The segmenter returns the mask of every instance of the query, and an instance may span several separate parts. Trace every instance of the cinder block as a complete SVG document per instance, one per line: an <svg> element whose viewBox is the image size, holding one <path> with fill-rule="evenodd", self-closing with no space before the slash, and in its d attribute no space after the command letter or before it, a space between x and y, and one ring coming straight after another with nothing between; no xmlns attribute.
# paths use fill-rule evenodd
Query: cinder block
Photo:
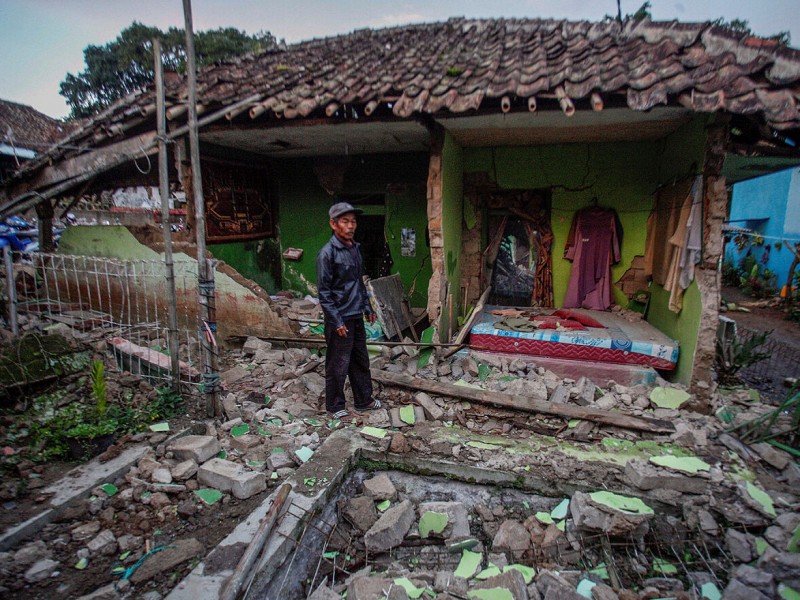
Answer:
<svg viewBox="0 0 800 600"><path fill-rule="evenodd" d="M198 483L226 492L231 492L236 498L245 499L266 489L266 479L265 474L246 470L242 465L222 459L216 458L206 462L198 469Z"/></svg>

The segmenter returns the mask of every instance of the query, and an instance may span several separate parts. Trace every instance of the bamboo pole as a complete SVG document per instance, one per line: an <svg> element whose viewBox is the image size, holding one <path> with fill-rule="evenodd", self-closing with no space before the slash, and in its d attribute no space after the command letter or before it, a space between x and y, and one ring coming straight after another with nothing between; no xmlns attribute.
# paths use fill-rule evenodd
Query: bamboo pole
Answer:
<svg viewBox="0 0 800 600"><path fill-rule="evenodd" d="M220 600L235 600L244 586L245 582L265 544L277 520L281 513L291 490L291 484L284 483L279 490L268 511L230 578L220 594Z"/></svg>
<svg viewBox="0 0 800 600"><path fill-rule="evenodd" d="M189 116L188 127L193 194L195 206L195 220L198 270L198 303L200 320L198 324L201 342L203 366L203 381L207 416L212 417L221 414L221 407L218 396L219 382L215 341L216 329L214 267L206 257L206 229L205 206L202 184L197 113L197 98L196 67L192 17L191 0L183 0L185 23Z"/></svg>
<svg viewBox="0 0 800 600"><path fill-rule="evenodd" d="M154 38L153 45L155 68L155 83L156 87L158 144L159 192L161 197L162 229L164 240L164 258L166 273L168 300L168 332L167 341L170 355L172 382L172 387L176 392L180 392L180 375L177 312L177 301L172 247L169 202L169 186L168 159L166 139L166 116L164 94L163 70L160 41Z"/></svg>

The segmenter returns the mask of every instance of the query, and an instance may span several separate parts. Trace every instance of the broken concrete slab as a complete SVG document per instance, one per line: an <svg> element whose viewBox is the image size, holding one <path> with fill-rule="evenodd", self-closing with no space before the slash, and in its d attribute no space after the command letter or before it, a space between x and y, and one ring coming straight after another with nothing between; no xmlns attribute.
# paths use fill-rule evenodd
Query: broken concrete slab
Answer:
<svg viewBox="0 0 800 600"><path fill-rule="evenodd" d="M183 563L196 557L203 555L204 551L203 545L195 538L175 540L162 550L148 557L133 574L130 579L135 586L150 580L161 573L166 572Z"/></svg>
<svg viewBox="0 0 800 600"><path fill-rule="evenodd" d="M384 473L380 473L371 478L364 480L363 484L364 493L375 501L379 501L388 500L393 501L397 499L398 494L396 489L390 478Z"/></svg>
<svg viewBox="0 0 800 600"><path fill-rule="evenodd" d="M506 520L501 524L499 529L492 542L492 550L496 552L523 552L531 548L531 537L529 532L521 522L513 520Z"/></svg>
<svg viewBox="0 0 800 600"><path fill-rule="evenodd" d="M364 535L375 523L378 519L378 514L376 509L374 500L368 496L362 495L350 499L344 502L344 506L342 510L342 516Z"/></svg>
<svg viewBox="0 0 800 600"><path fill-rule="evenodd" d="M431 534L431 537L437 537L444 538L446 542L458 540L470 537L469 516L467 510L463 503L459 502L425 502L418 505L418 513L421 517L427 512L441 513L447 515L448 523L444 530L439 534Z"/></svg>
<svg viewBox="0 0 800 600"><path fill-rule="evenodd" d="M380 576L362 576L354 578L348 585L347 590L347 598L351 600L373 600L377 598L388 600L408 600L408 596L404 588L394 584L393 579Z"/></svg>
<svg viewBox="0 0 800 600"><path fill-rule="evenodd" d="M230 492L239 499L245 499L266 489L266 477L263 473L246 470L242 465L224 459L214 458L203 464L198 470L198 482L224 492Z"/></svg>
<svg viewBox="0 0 800 600"><path fill-rule="evenodd" d="M135 344L124 338L114 337L107 341L109 349L123 366L124 370L145 376L158 376L162 377L171 373L171 357L161 352ZM179 368L182 377L194 382L199 382L201 378L200 372L196 369L183 361L179 361Z"/></svg>
<svg viewBox="0 0 800 600"><path fill-rule="evenodd" d="M654 515L653 511L638 499L609 493L597 492L591 494L576 492L570 501L569 508L576 526L583 529L605 532L609 535L621 535L631 533L644 534L648 529L648 519ZM607 494L613 499L620 499L633 501L631 510L612 506L607 503L597 501L594 497L600 494Z"/></svg>
<svg viewBox="0 0 800 600"><path fill-rule="evenodd" d="M387 551L401 544L415 520L415 511L411 501L406 500L392 507L385 512L364 536L364 542L367 549L371 552L382 552Z"/></svg>
<svg viewBox="0 0 800 600"><path fill-rule="evenodd" d="M510 569L499 575L494 576L476 584L473 589L493 589L498 588L509 591L513 600L528 600L528 596L527 589L523 575L518 570Z"/></svg>
<svg viewBox="0 0 800 600"><path fill-rule="evenodd" d="M214 436L189 435L176 439L167 446L167 451L172 453L178 460L193 460L200 465L217 454L221 448L218 438Z"/></svg>
<svg viewBox="0 0 800 600"><path fill-rule="evenodd" d="M660 467L655 466L646 461L637 459L628 461L625 466L625 476L633 485L643 490L666 489L687 493L700 494L704 493L709 485L708 479L681 475Z"/></svg>
<svg viewBox="0 0 800 600"><path fill-rule="evenodd" d="M420 392L414 395L414 399L423 409L427 418L434 421L442 419L444 412L426 392Z"/></svg>

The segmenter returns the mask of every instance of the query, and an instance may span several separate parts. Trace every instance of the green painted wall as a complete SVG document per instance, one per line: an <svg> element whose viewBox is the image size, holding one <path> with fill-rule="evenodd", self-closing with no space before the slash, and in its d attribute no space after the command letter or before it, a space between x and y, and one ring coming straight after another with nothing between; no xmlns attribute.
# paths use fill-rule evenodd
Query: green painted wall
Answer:
<svg viewBox="0 0 800 600"><path fill-rule="evenodd" d="M130 260L159 260L161 255L148 247L143 245L123 226L79 226L66 227L60 239L57 253L68 255L103 257Z"/></svg>
<svg viewBox="0 0 800 600"><path fill-rule="evenodd" d="M385 194L385 206L364 206L365 214L384 215L386 236L394 263L391 273L399 273L413 306L426 307L428 284L431 274L430 251L426 244L427 212L426 187L428 167L428 155L420 153L403 155L374 155L353 157L345 176L343 194L350 196L377 194ZM311 159L281 160L276 171L280 173L279 192L279 236L281 251L289 247L303 248L305 255L298 261L282 260L282 287L316 294L316 254L331 236L327 211L336 198L329 195L320 185L314 172L314 164ZM403 258L400 252L401 228L414 228L416 233L416 256Z"/></svg>
<svg viewBox="0 0 800 600"><path fill-rule="evenodd" d="M520 147L468 148L463 151L464 172L487 172L502 189L523 189L544 188L552 190L553 265L554 296L557 307L563 303L572 264L561 257L572 219L576 211L591 204L595 196L599 205L614 208L618 213L623 229L622 260L611 269L614 281L618 280L629 267L634 256L644 254L647 219L653 204L652 194L661 185L694 172L703 163L706 118L696 117L664 139L650 142L571 144ZM673 377L685 383L690 375L700 311L699 292L687 291L682 312L677 316L667 310L663 290L655 285L648 321L664 332L680 341L682 349L678 367ZM615 302L624 306L628 300L619 290L614 289Z"/></svg>
<svg viewBox="0 0 800 600"><path fill-rule="evenodd" d="M684 294L682 311L677 315L668 310L669 293L660 286L652 285L651 302L648 312L648 321L652 323L668 336L681 342L681 348L677 367L670 376L671 380L687 384L691 378L694 356L697 343L697 333L700 322L702 308L700 292L696 282L692 282Z"/></svg>
<svg viewBox="0 0 800 600"><path fill-rule="evenodd" d="M448 132L445 137L442 153L442 227L445 276L449 284L452 297L452 313L454 322L461 311L460 261L462 238L464 151ZM450 325L449 303L441 308L440 331L445 333ZM452 330L456 329L457 323L452 323ZM445 339L447 335L440 335L440 339Z"/></svg>
<svg viewBox="0 0 800 600"><path fill-rule="evenodd" d="M282 258L278 241L271 238L253 241L213 244L209 245L208 249L214 257L225 262L233 268L243 276L254 281L269 293L273 294L282 289L281 280L280 262Z"/></svg>

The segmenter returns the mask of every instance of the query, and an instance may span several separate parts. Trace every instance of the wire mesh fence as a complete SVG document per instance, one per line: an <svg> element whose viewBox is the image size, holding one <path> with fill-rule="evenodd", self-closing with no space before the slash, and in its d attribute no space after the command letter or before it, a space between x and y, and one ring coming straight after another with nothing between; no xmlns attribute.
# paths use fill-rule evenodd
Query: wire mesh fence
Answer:
<svg viewBox="0 0 800 600"><path fill-rule="evenodd" d="M155 385L173 381L169 344L169 313L170 297L166 265L160 260L119 260L104 258L41 253L14 255L11 275L16 294L16 310L19 315L40 320L43 328L63 329L76 338L89 343L104 342L106 348L114 354L120 368L142 375ZM197 327L197 262L178 261L173 265L176 293L179 369L181 383L199 384L201 380L200 353L200 333Z"/></svg>
<svg viewBox="0 0 800 600"><path fill-rule="evenodd" d="M760 352L766 353L768 357L751 365L741 369L738 374L739 378L757 388L771 398L777 400L785 396L789 390L784 383L789 378L800 378L800 344L792 345L782 341L768 337L766 341L756 349ZM737 335L740 342L743 343L764 332L737 326Z"/></svg>

